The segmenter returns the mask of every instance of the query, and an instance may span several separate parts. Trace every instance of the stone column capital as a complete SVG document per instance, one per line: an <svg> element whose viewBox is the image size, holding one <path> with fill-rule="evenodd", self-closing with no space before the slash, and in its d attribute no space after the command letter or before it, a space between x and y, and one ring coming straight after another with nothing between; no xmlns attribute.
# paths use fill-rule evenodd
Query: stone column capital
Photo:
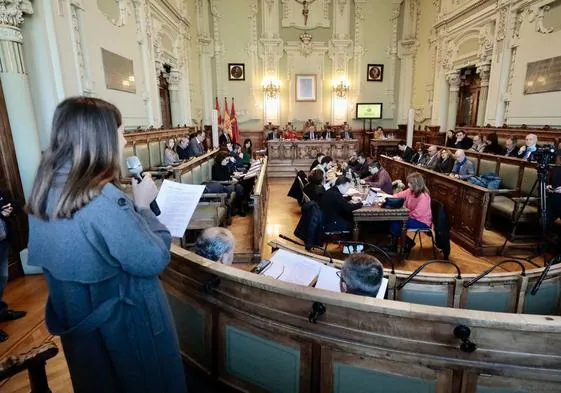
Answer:
<svg viewBox="0 0 561 393"><path fill-rule="evenodd" d="M460 74L459 72L451 72L446 74L446 78L450 86L450 91L459 91L460 83L461 83Z"/></svg>
<svg viewBox="0 0 561 393"><path fill-rule="evenodd" d="M481 85L484 86L488 86L490 77L491 65L489 64L482 64L477 67L476 71L479 75L481 79Z"/></svg>
<svg viewBox="0 0 561 393"><path fill-rule="evenodd" d="M0 25L6 25L18 28L24 21L24 14L33 14L33 9L30 0L0 0Z"/></svg>

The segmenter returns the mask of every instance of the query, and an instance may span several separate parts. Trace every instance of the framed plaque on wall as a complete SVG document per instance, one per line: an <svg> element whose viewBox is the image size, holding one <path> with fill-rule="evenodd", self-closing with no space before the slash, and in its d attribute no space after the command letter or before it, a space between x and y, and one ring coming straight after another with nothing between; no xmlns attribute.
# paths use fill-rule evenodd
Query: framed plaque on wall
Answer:
<svg viewBox="0 0 561 393"><path fill-rule="evenodd" d="M315 102L317 99L317 95L316 74L306 74L308 75L301 74L297 74L295 82L296 84L295 93L296 91L296 102Z"/></svg>

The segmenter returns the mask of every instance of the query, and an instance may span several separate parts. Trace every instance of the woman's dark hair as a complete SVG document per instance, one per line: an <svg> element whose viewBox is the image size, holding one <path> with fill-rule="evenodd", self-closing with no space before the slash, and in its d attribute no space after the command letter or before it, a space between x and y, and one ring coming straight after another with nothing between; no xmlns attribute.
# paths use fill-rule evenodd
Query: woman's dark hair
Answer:
<svg viewBox="0 0 561 393"><path fill-rule="evenodd" d="M321 164L328 164L334 160L329 156L325 156L321 161Z"/></svg>
<svg viewBox="0 0 561 393"><path fill-rule="evenodd" d="M41 159L28 204L28 213L45 220L49 219L46 212L48 195L56 180L56 174L65 164L70 165L69 174L59 199L55 204L51 218L70 218L77 211L86 205L99 194L103 186L108 183L118 184L121 157L118 128L122 125L121 113L114 105L101 99L80 96L66 99L58 105L53 116L50 142Z"/></svg>
<svg viewBox="0 0 561 393"><path fill-rule="evenodd" d="M308 179L308 181L313 184L315 185L319 185L322 184L324 176L324 173L319 169L315 169L309 174Z"/></svg>
<svg viewBox="0 0 561 393"><path fill-rule="evenodd" d="M246 138L243 143L242 150L246 152L251 156L252 152L252 142L250 138ZM246 147L246 146L249 141L250 145L249 147Z"/></svg>

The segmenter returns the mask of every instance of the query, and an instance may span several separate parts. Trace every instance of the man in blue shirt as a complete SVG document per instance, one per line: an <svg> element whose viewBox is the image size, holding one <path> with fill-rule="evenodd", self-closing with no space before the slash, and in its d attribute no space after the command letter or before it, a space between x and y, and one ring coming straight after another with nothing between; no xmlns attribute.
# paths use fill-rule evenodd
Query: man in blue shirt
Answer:
<svg viewBox="0 0 561 393"><path fill-rule="evenodd" d="M459 148L455 153L456 163L455 161L454 167L450 176L454 177L459 179L466 180L475 175L475 171L474 164L469 160L467 158L464 151Z"/></svg>

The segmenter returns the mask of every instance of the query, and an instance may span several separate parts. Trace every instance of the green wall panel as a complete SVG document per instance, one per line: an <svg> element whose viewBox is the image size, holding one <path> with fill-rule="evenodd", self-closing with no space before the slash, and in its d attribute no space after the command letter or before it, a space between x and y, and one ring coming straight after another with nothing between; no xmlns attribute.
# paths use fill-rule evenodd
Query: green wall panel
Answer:
<svg viewBox="0 0 561 393"><path fill-rule="evenodd" d="M298 392L300 383L300 351L267 339L262 338L231 326L226 326L226 368L229 373L245 381L258 386L272 393L285 393Z"/></svg>
<svg viewBox="0 0 561 393"><path fill-rule="evenodd" d="M418 378L402 376L391 374L373 370L350 366L342 363L334 363L334 374L333 393L340 393L432 393L436 391L436 380L426 380Z"/></svg>
<svg viewBox="0 0 561 393"><path fill-rule="evenodd" d="M183 302L179 299L172 295L168 294L169 302L175 322L181 350L206 364L210 364L210 358L211 354L207 352L207 348L205 340L205 315L201 312L190 305Z"/></svg>

